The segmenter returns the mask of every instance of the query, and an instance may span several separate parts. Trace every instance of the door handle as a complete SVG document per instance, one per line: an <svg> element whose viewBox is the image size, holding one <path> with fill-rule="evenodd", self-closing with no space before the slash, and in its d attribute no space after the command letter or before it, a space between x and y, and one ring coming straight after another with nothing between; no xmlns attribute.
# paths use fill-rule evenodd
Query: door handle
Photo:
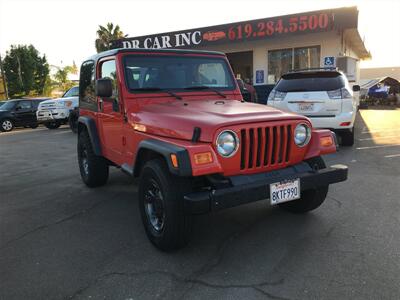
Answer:
<svg viewBox="0 0 400 300"><path fill-rule="evenodd" d="M99 107L99 109L102 113L103 111L103 99L100 98L98 101Z"/></svg>

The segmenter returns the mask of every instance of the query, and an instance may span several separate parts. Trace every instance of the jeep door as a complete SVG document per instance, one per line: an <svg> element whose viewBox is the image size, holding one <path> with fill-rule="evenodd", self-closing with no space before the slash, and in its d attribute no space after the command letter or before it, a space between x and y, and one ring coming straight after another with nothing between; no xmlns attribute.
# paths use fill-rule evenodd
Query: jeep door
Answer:
<svg viewBox="0 0 400 300"><path fill-rule="evenodd" d="M16 121L16 123L23 126L24 125L28 125L34 123L35 123L35 112L32 106L32 105L31 101L27 100L23 100L18 102L14 109L14 113Z"/></svg>
<svg viewBox="0 0 400 300"><path fill-rule="evenodd" d="M106 78L112 80L113 92L111 98L102 98L98 99L98 122L102 143L108 158L115 162L119 162L123 153L123 133L122 135L124 121L120 103L120 95L118 85L116 63L115 58L108 58L101 60L98 65L97 79Z"/></svg>

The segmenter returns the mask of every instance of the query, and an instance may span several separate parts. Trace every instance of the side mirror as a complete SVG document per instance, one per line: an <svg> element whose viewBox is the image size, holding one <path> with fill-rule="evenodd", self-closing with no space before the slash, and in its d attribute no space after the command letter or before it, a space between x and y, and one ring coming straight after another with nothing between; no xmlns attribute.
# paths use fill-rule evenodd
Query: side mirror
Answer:
<svg viewBox="0 0 400 300"><path fill-rule="evenodd" d="M352 89L355 93L356 92L360 91L360 86L358 85L353 85Z"/></svg>
<svg viewBox="0 0 400 300"><path fill-rule="evenodd" d="M112 96L113 92L113 88L111 79L106 78L102 79L98 79L96 82L96 96L103 98L109 98Z"/></svg>
<svg viewBox="0 0 400 300"><path fill-rule="evenodd" d="M15 107L15 111L18 111L22 109L22 106L18 105Z"/></svg>

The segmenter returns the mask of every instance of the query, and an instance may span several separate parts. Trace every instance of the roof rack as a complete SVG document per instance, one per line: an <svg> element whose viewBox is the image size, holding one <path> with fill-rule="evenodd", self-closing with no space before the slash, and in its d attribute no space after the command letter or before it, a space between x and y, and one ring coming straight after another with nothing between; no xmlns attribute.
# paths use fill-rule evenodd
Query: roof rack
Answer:
<svg viewBox="0 0 400 300"><path fill-rule="evenodd" d="M293 69L288 72L289 73L295 72L310 71L324 70L327 71L338 71L338 68L336 67L316 67L318 68L313 68L297 69Z"/></svg>

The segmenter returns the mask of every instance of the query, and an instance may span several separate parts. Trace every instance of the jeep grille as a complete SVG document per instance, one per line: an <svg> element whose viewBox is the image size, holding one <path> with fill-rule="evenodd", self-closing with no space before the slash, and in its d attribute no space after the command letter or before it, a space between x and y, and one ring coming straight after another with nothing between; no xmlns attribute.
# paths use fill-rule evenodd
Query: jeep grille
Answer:
<svg viewBox="0 0 400 300"><path fill-rule="evenodd" d="M241 129L241 164L240 166L241 170L263 167L271 167L278 164L285 165L289 164L290 160L290 147L292 143L292 129L293 125L288 124L286 125Z"/></svg>

